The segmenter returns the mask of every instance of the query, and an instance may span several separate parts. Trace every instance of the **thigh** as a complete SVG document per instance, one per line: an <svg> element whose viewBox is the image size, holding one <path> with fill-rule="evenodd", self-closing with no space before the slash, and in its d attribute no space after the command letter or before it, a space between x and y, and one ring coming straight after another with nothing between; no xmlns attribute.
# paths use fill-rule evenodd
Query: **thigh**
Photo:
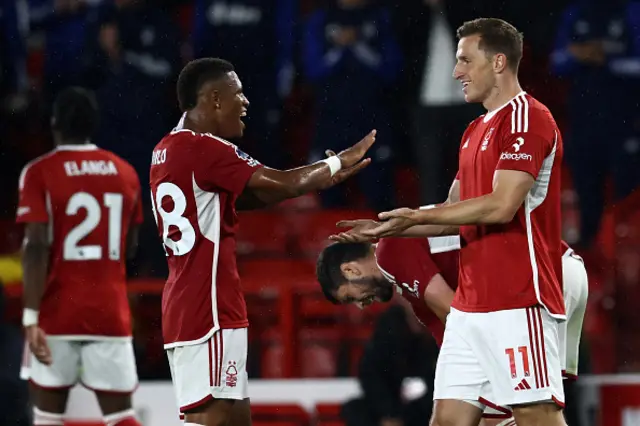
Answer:
<svg viewBox="0 0 640 426"><path fill-rule="evenodd" d="M466 400L479 401L489 382L488 377L483 370L467 338L469 330L465 313L451 309L446 325L444 337L437 361L434 384L434 400Z"/></svg>
<svg viewBox="0 0 640 426"><path fill-rule="evenodd" d="M565 306L568 320L560 324L560 342L561 346L564 350L563 367L563 372L569 379L578 375L579 348L581 336L588 296L588 278L584 264L581 259L570 256L563 257L563 274Z"/></svg>
<svg viewBox="0 0 640 426"><path fill-rule="evenodd" d="M248 397L242 400L236 401L232 408L230 422L230 426L250 426L252 425L250 405L250 401Z"/></svg>
<svg viewBox="0 0 640 426"><path fill-rule="evenodd" d="M91 341L83 343L81 351L82 372L81 379L84 386L97 392L114 392L126 394L131 394L138 385L138 380L133 346L131 341Z"/></svg>
<svg viewBox="0 0 640 426"><path fill-rule="evenodd" d="M24 379L28 379L35 386L43 389L56 390L68 389L77 383L79 375L80 363L80 346L78 342L48 337L47 340L52 356L52 361L51 365L47 365L40 363L27 347L25 356L27 360L28 365L24 365L21 371L21 375Z"/></svg>
<svg viewBox="0 0 640 426"><path fill-rule="evenodd" d="M448 400L438 400L434 401L433 413L430 426L447 426L451 425L460 426L477 426L481 420L482 412L482 405L476 401L446 399Z"/></svg>
<svg viewBox="0 0 640 426"><path fill-rule="evenodd" d="M541 402L554 402L562 406L564 402L561 368L559 335L558 334L559 323L542 308L537 306L528 308L484 313L469 313L470 326L467 331L480 364L489 379L491 393L495 399L493 403L500 406L511 406Z"/></svg>

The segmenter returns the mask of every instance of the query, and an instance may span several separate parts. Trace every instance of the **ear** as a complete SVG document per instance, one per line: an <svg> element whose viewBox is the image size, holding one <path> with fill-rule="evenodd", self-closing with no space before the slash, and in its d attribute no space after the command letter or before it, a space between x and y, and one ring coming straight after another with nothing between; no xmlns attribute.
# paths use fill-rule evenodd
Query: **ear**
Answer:
<svg viewBox="0 0 640 426"><path fill-rule="evenodd" d="M211 100L213 104L215 109L221 109L220 94L219 90L215 89L211 91Z"/></svg>
<svg viewBox="0 0 640 426"><path fill-rule="evenodd" d="M362 277L362 271L361 266L358 262L353 261L349 262L346 262L340 265L341 272L346 279L350 281Z"/></svg>
<svg viewBox="0 0 640 426"><path fill-rule="evenodd" d="M214 109L220 109L220 91L218 86L215 81L209 81L204 84L200 92L202 97L206 104L212 105Z"/></svg>
<svg viewBox="0 0 640 426"><path fill-rule="evenodd" d="M501 53L498 53L494 55L493 60L493 66L494 72L499 73L501 73L505 71L507 67L507 59L505 55Z"/></svg>

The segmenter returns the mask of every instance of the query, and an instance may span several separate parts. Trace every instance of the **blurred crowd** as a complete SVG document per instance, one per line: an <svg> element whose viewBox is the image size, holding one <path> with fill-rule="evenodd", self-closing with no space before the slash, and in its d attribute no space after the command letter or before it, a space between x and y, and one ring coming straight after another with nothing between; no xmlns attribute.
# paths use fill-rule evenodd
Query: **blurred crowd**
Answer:
<svg viewBox="0 0 640 426"><path fill-rule="evenodd" d="M362 204L379 211L402 203L408 196L397 189L398 169L412 169L419 175L418 203L441 202L455 173L458 140L467 123L482 111L481 106L465 104L459 84L451 78L456 43L455 30L462 22L480 16L499 16L513 23L525 34L525 58L521 72L525 88L550 106L565 132L567 159L581 212L581 227L572 239L587 247L593 242L605 202L605 182L613 182L613 196L620 200L636 188L640 173L639 111L640 75L640 5L634 0L589 0L526 2L482 0L456 2L449 0L266 0L1 0L0 5L0 76L3 189L2 212L11 217L18 171L25 162L49 148L48 109L57 91L70 84L88 86L97 92L103 117L94 142L121 155L138 169L143 187L148 179L149 151L179 118L173 86L183 63L193 58L217 55L235 64L251 102L247 137L241 143L247 151L271 167L285 167L319 159L327 148L338 150L361 138L371 127L379 130L373 166L360 175L354 192L339 188L322 195L323 207L342 207Z"/></svg>
<svg viewBox="0 0 640 426"><path fill-rule="evenodd" d="M13 220L19 172L25 163L53 147L48 124L51 104L56 94L67 85L82 85L96 91L101 111L101 124L94 143L121 156L137 168L143 189L147 185L152 148L180 119L174 89L179 70L189 60L205 56L223 57L235 65L250 103L246 137L238 144L269 167L289 167L320 159L326 149L340 150L359 140L372 128L379 130L372 165L349 184L323 193L318 202L325 208L363 207L379 211L402 205L438 203L444 200L456 171L459 139L467 124L483 111L480 105L465 104L460 84L451 77L455 62L456 28L467 20L483 16L500 17L512 23L524 33L525 51L520 73L523 88L549 106L564 132L568 191L580 217L566 239L580 249L593 248L606 204L629 197L640 183L640 0L551 0L525 1L464 0L0 0L0 217ZM146 208L146 226L141 235L143 250L135 265L137 274L164 277L166 267L161 247L157 242L150 208ZM407 171L418 179L406 179Z"/></svg>

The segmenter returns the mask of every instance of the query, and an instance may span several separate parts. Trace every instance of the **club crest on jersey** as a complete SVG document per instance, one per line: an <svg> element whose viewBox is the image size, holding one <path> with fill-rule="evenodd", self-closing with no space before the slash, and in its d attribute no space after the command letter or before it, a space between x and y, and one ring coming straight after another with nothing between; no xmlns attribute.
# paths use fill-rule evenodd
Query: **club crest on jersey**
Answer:
<svg viewBox="0 0 640 426"><path fill-rule="evenodd" d="M236 362L234 361L229 361L228 366L225 373L226 374L225 385L228 387L235 387L237 384L237 378L238 372L236 366Z"/></svg>
<svg viewBox="0 0 640 426"><path fill-rule="evenodd" d="M494 128L490 128L486 135L485 136L481 145L481 151L486 151L491 137L494 131Z"/></svg>
<svg viewBox="0 0 640 426"><path fill-rule="evenodd" d="M254 167L260 165L260 162L256 160L241 150L236 146L235 147L235 152L238 157L243 160L247 162L250 166Z"/></svg>

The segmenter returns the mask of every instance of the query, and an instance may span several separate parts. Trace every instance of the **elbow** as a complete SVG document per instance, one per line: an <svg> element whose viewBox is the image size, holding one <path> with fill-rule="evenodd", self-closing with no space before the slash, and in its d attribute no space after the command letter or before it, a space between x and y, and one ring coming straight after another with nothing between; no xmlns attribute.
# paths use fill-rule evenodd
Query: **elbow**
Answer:
<svg viewBox="0 0 640 426"><path fill-rule="evenodd" d="M517 209L514 209L509 206L500 206L491 216L490 220L490 224L504 225L510 223L514 218L517 212Z"/></svg>

